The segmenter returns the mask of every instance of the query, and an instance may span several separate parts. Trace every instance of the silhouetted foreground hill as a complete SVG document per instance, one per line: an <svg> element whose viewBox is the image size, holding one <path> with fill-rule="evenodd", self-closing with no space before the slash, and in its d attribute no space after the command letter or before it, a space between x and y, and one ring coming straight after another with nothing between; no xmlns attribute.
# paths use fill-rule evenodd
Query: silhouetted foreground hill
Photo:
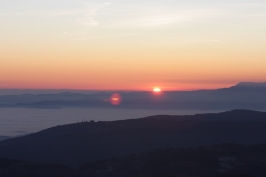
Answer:
<svg viewBox="0 0 266 177"><path fill-rule="evenodd" d="M159 177L175 175L185 175L203 177L208 177L221 175L228 176L243 176L266 177L266 145L247 146L232 144L221 144L223 145L218 145L186 149L166 149L156 150L144 153L136 153L121 159L116 159L104 160L81 166L79 169L91 177L96 177L100 176L105 177L116 177L120 176L135 177ZM239 175L244 174L246 175Z"/></svg>
<svg viewBox="0 0 266 177"><path fill-rule="evenodd" d="M0 159L0 177L86 177L86 175L82 172L78 170L74 169L61 165L52 165L36 163L29 162L25 162L17 160Z"/></svg>
<svg viewBox="0 0 266 177"><path fill-rule="evenodd" d="M260 112L241 110L236 110L217 114L202 114L191 116L155 116L138 119L108 122L86 122L54 127L26 136L5 140L0 142L0 157L30 161L58 164L62 164L70 166L78 166L90 162L102 159L123 157L129 154L137 152L143 152L163 148L184 148L224 143L235 143L247 145L250 144L258 144L266 142L266 113Z"/></svg>
<svg viewBox="0 0 266 177"><path fill-rule="evenodd" d="M2 141L10 138L11 137L5 136L0 136L0 141Z"/></svg>
<svg viewBox="0 0 266 177"><path fill-rule="evenodd" d="M81 166L77 169L73 169L60 165L51 165L14 160L0 159L0 176L3 177L83 177L119 177L123 176L130 177L266 177L266 144L249 146L232 144L223 144L217 145L184 149L159 149L143 153L135 153L123 158L119 159L118 158L94 162Z"/></svg>

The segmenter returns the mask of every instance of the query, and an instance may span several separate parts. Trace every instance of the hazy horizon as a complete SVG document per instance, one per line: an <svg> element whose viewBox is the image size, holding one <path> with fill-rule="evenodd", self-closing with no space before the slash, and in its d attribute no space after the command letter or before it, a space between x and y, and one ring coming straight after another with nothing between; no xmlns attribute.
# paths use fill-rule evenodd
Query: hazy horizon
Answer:
<svg viewBox="0 0 266 177"><path fill-rule="evenodd" d="M14 93L3 95L0 88L0 120L2 127L0 135L19 135L25 133L32 133L47 128L58 125L92 120L99 121L109 121L130 119L156 115L188 115L202 113L215 113L237 109L241 109L261 111L266 111L265 106L266 102L265 98L266 94L266 83L240 83L227 89L208 90L191 92L183 91L170 92L164 91L158 93L153 91L140 92L136 91L130 92L120 92L120 94L112 92L106 92L74 91L68 90L69 93L61 93L67 90L12 90L7 90L8 93Z"/></svg>
<svg viewBox="0 0 266 177"><path fill-rule="evenodd" d="M144 91L146 92L150 92L152 91L152 87L150 90L99 90L79 89L60 88L58 89L49 88L45 89L41 88L33 89L35 88L23 88L25 89L17 88L0 88L0 95L17 94L24 94L28 93L33 94L54 94L64 92L74 92L86 94L90 94L100 92L132 92L130 91L136 92L140 92ZM189 90L162 90L163 92L172 91L189 91L208 90L212 90L228 88L235 86L241 83L245 83L262 84L266 83L266 82L239 82L234 84L233 84L226 87L208 88L201 88Z"/></svg>

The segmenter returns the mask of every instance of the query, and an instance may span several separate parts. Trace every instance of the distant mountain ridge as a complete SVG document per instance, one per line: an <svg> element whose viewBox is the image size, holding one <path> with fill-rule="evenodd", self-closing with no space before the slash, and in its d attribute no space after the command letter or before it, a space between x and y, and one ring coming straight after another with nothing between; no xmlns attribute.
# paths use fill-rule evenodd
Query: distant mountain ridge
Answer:
<svg viewBox="0 0 266 177"><path fill-rule="evenodd" d="M240 83L232 87L223 89L209 90L187 91L167 91L160 94L155 94L152 92L120 92L122 99L122 103L115 108L136 109L153 109L198 110L223 110L242 109L246 109L266 111L266 83ZM13 108L38 108L55 109L73 107L80 107L87 108L91 107L104 108L111 108L115 107L110 102L110 96L114 93L110 92L100 92L88 94L78 93L73 93L68 91L55 94L40 94L4 95L0 96L0 107L4 108L8 107Z"/></svg>
<svg viewBox="0 0 266 177"><path fill-rule="evenodd" d="M260 82L256 83L252 82L241 82L236 85L229 88L229 90L234 91L238 90L239 91L266 91L266 82Z"/></svg>
<svg viewBox="0 0 266 177"><path fill-rule="evenodd" d="M133 91L122 91L117 90L111 91L113 90L107 91L89 90L85 90L67 89L0 89L0 96L7 95L24 95L28 94L32 95L45 94L53 94L66 93L70 93L89 94L93 94L101 92L107 93L118 92L135 92ZM255 87L266 87L266 82L240 82L228 88L240 87L238 86ZM211 90L215 90L224 89L222 88L219 88L215 89L210 89ZM208 90L209 89L204 89L204 90ZM136 91L139 92L143 92L141 91ZM197 91L199 90L195 90L193 91Z"/></svg>
<svg viewBox="0 0 266 177"><path fill-rule="evenodd" d="M9 158L37 162L54 163L58 163L71 166L78 166L90 162L98 160L116 157L123 157L131 153L149 151L154 149L167 148L184 148L224 143L234 143L248 145L266 143L266 112L261 112L241 110L232 111L214 114L200 114L192 116L166 116L168 115L146 117L146 118L107 122L86 122L66 125L53 127L27 136L10 139L0 142L0 158Z"/></svg>
<svg viewBox="0 0 266 177"><path fill-rule="evenodd" d="M236 85L237 86L242 86L257 87L266 87L266 82L241 82Z"/></svg>

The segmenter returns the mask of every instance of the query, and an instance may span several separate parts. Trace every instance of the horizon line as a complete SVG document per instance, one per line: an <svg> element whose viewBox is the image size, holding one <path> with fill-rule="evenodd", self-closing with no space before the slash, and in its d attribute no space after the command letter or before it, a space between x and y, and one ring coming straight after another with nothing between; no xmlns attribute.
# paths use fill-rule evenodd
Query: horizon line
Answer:
<svg viewBox="0 0 266 177"><path fill-rule="evenodd" d="M112 92L128 92L133 91L142 92L146 92L152 91L152 88L148 90L148 89L110 89L89 89L65 88L0 88L0 90L4 90L9 91L7 90L22 91L60 91L95 91ZM164 92L181 91L196 91L209 90L213 90L230 88L234 86L236 86L241 83L250 83L259 84L266 83L266 82L250 82L244 81L242 82L237 82L236 84L232 84L231 86L226 87L208 88L189 89L165 89L161 90Z"/></svg>

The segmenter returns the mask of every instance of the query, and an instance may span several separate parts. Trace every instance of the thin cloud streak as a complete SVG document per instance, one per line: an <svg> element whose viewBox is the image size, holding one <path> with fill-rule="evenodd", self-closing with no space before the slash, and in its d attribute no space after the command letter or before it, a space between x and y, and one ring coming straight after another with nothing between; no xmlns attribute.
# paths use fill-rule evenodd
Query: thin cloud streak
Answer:
<svg viewBox="0 0 266 177"><path fill-rule="evenodd" d="M111 3L86 3L81 7L77 9L70 10L66 9L67 10L62 9L48 10L41 10L35 11L37 10L31 11L21 11L9 13L0 13L0 17L9 17L13 16L17 17L30 16L37 16L45 18L67 17L71 17L76 18L76 23L88 27L98 26L100 24L99 23L96 19L97 13L98 11L106 6L113 4Z"/></svg>
<svg viewBox="0 0 266 177"><path fill-rule="evenodd" d="M98 11L106 6L110 5L112 3L95 4L88 4L87 2L86 7L86 8L82 10L83 17L78 18L77 22L82 25L83 25L87 27L91 27L98 26L100 24L96 19L97 13Z"/></svg>
<svg viewBox="0 0 266 177"><path fill-rule="evenodd" d="M242 6L254 7L261 6L266 6L266 3L240 3L235 5Z"/></svg>
<svg viewBox="0 0 266 177"><path fill-rule="evenodd" d="M181 12L177 13L170 13L166 11L168 10L163 10L159 13L154 12L148 15L144 14L140 17L135 17L135 19L131 19L126 22L122 22L110 25L113 27L162 27L172 25L179 24L187 22L191 22L205 18L212 17L222 14L219 10L215 9L189 9L187 10L182 10Z"/></svg>

